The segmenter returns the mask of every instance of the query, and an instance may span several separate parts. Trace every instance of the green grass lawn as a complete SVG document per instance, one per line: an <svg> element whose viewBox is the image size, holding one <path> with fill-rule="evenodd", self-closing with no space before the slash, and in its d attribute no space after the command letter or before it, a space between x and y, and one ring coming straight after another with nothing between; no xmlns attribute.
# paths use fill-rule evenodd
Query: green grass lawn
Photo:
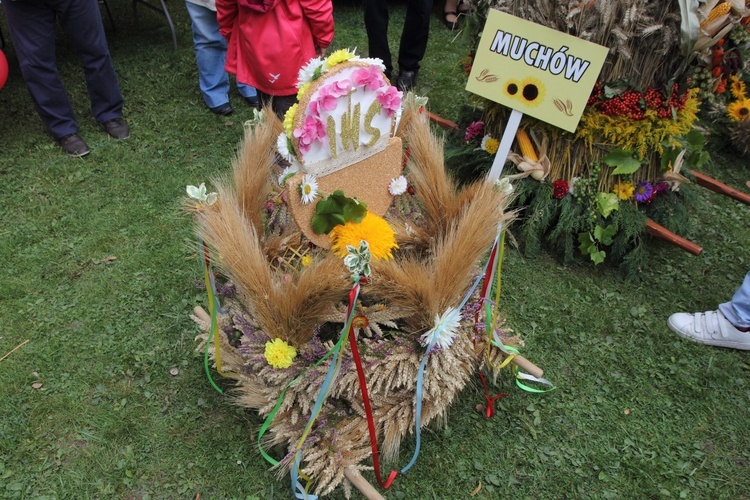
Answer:
<svg viewBox="0 0 750 500"><path fill-rule="evenodd" d="M94 123L76 56L64 42L59 49L60 69L92 153L84 159L68 158L45 132L18 74L12 48L6 47L12 74L0 96L0 356L30 340L0 363L0 498L191 498L199 491L202 498L290 498L287 477L278 480L257 451L258 416L234 406L208 384L194 338L200 331L187 316L195 305L205 305L205 296L196 285L202 276L190 218L180 210L185 188L226 172L251 112L233 89L234 116L217 118L205 109L199 92L188 18L181 3L170 3L180 46L175 52L165 20L142 8L140 28L135 26L129 5L110 2L118 27L109 39L133 134L129 140L113 141ZM684 235L705 248L697 258L658 240L650 242L651 263L635 281L625 281L618 268L586 264L564 266L550 255L528 260L513 249L505 254L502 307L510 326L527 341L522 354L542 367L559 389L543 396L520 391L506 372L492 391L509 393L490 420L473 411L483 397L479 383L467 390L452 408L446 429L426 429L419 462L385 494L391 498L467 498L481 484L476 498L556 498L569 497L616 498L748 498L750 478L750 353L699 346L680 339L667 329L666 318L673 312L711 309L729 299L750 266L750 207L693 186L697 196L692 233ZM468 41L440 25L441 3L435 6L431 38L416 92L429 96L431 111L453 119L468 101L456 64L470 49ZM359 3L336 3L336 47L368 48ZM750 175L748 161L716 151L706 173L742 190ZM390 34L395 51L404 9L396 5ZM402 447L402 462L413 452L413 438L408 435Z"/></svg>

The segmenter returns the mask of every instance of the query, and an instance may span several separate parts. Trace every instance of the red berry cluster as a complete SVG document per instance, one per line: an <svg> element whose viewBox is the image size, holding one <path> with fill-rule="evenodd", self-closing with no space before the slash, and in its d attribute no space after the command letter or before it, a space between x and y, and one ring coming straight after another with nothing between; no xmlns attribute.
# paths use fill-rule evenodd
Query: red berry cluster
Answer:
<svg viewBox="0 0 750 500"><path fill-rule="evenodd" d="M602 114L610 116L627 116L635 120L641 120L645 117L641 104L641 94L632 90L628 90L621 93L620 95L607 99L596 104L596 107Z"/></svg>
<svg viewBox="0 0 750 500"><path fill-rule="evenodd" d="M603 114L609 116L626 116L633 120L641 120L645 118L645 111L649 109L656 110L658 118L672 118L672 109L683 110L689 94L686 90L680 95L679 90L679 85L675 82L668 98L663 92L650 87L643 93L630 90L623 91L618 95L607 99L604 95L603 86L600 82L596 83L587 104L594 107Z"/></svg>

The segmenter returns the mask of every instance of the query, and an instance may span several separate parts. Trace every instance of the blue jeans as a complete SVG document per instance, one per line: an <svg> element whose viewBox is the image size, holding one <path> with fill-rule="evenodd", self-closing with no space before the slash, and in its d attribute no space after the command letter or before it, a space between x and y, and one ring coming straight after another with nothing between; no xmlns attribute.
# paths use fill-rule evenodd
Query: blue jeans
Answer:
<svg viewBox="0 0 750 500"><path fill-rule="evenodd" d="M750 272L748 272L741 286L735 293L731 302L720 304L719 308L721 312L732 324L741 328L750 327Z"/></svg>
<svg viewBox="0 0 750 500"><path fill-rule="evenodd" d="M210 109L226 104L229 100L229 78L225 68L227 44L225 39L220 33L215 11L186 1L186 7L192 21L194 47L199 74L199 85L206 104ZM237 87L241 95L246 98L256 97L256 88L237 82Z"/></svg>

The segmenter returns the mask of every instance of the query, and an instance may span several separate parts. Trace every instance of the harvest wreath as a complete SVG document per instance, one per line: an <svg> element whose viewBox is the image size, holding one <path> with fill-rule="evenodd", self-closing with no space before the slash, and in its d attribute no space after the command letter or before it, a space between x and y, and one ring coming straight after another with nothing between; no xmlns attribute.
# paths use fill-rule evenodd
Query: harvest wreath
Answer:
<svg viewBox="0 0 750 500"><path fill-rule="evenodd" d="M404 97L383 75L381 62L338 50L326 59L315 59L300 71L299 105L292 108L283 123L268 114L246 129L245 139L233 164L233 175L214 182L216 193L207 193L205 186L187 188L204 259L210 314L193 317L207 332L201 336L208 357L222 375L235 379L235 403L257 411L266 419L258 435L261 454L283 475L288 472L297 498L308 497L311 490L324 495L343 483L347 493L359 470L374 468L379 485L388 488L397 472L381 478L379 460L395 461L401 442L410 431L417 437L414 457L400 472L406 472L416 460L420 446L420 429L431 422L443 422L456 395L480 369L498 369L512 359L516 368L525 362L511 346L521 343L499 321L496 304L479 298L478 287L489 247L500 239L497 228L513 217L504 211L509 192L491 183L479 181L459 189L443 168L443 141L431 133L422 98ZM214 263L236 294L224 294L219 305L212 267ZM497 272L503 245L496 246L484 268ZM514 368L517 378L545 381L536 367L528 363L529 376ZM265 450L278 444L286 450L278 460ZM402 143L408 144L408 161L404 160Z"/></svg>

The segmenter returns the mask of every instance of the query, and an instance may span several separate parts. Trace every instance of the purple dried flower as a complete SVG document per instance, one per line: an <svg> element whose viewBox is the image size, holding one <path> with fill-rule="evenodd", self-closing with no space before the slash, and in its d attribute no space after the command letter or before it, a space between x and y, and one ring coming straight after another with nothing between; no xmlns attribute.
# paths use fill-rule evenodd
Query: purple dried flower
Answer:
<svg viewBox="0 0 750 500"><path fill-rule="evenodd" d="M646 181L638 182L635 192L635 198L637 202L644 202L649 201L653 192L653 187L651 183Z"/></svg>
<svg viewBox="0 0 750 500"><path fill-rule="evenodd" d="M484 130L484 123L481 121L476 121L469 124L466 129L465 134L465 142L469 142L477 137L483 136Z"/></svg>
<svg viewBox="0 0 750 500"><path fill-rule="evenodd" d="M669 185L667 182L661 181L663 182L657 182L654 187L657 194L661 194L665 193L669 191Z"/></svg>

